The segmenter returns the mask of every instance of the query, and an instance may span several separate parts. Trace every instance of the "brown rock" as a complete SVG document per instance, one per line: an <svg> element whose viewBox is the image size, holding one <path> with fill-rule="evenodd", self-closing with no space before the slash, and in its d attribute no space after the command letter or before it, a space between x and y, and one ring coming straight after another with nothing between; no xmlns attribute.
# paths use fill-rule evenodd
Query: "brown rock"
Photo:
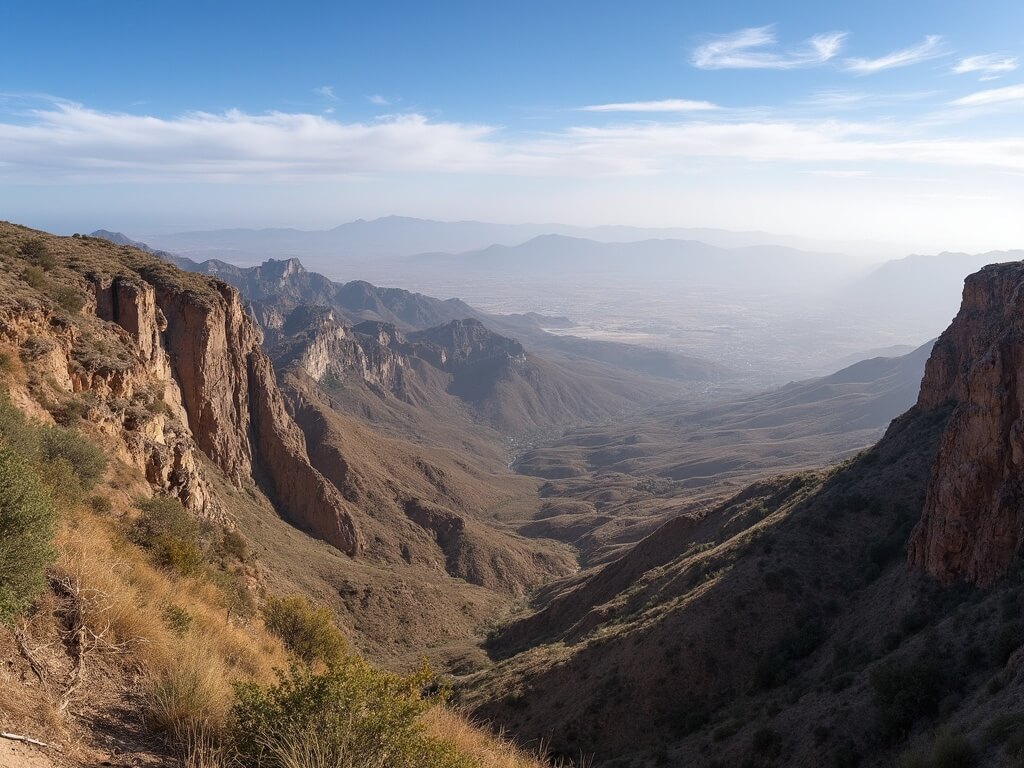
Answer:
<svg viewBox="0 0 1024 768"><path fill-rule="evenodd" d="M988 266L966 279L961 311L936 343L925 372L917 407L929 412L954 404L933 470L922 517L910 539L909 560L946 583L961 577L980 586L989 586L1002 576L1024 541L1024 375L1024 262Z"/></svg>

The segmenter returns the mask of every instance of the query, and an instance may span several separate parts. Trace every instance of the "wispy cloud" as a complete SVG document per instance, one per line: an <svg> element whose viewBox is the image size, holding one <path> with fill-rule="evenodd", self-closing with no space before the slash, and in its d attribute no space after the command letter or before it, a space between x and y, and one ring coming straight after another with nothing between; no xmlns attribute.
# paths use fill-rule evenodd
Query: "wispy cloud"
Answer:
<svg viewBox="0 0 1024 768"><path fill-rule="evenodd" d="M721 108L712 102L700 100L670 99L652 101L641 101L582 106L579 111L605 113L672 113L716 110Z"/></svg>
<svg viewBox="0 0 1024 768"><path fill-rule="evenodd" d="M635 120L613 125L581 125L541 134L510 134L495 126L436 121L418 114L395 115L368 122L347 122L323 115L277 112L255 115L238 111L189 113L171 118L95 111L71 102L58 102L0 121L0 180L33 183L155 181L221 182L248 178L263 181L419 173L576 178L674 173L717 159L789 165L804 171L844 169L844 175L870 170L869 163L962 166L1024 172L1024 135L976 138L916 135L913 126L817 119ZM1024 86L973 97L973 104L1024 98Z"/></svg>
<svg viewBox="0 0 1024 768"><path fill-rule="evenodd" d="M313 89L314 93L322 97L331 100L337 99L333 85L322 85Z"/></svg>
<svg viewBox="0 0 1024 768"><path fill-rule="evenodd" d="M832 32L813 36L796 49L788 50L771 50L778 45L773 26L768 26L742 29L732 33L718 36L695 49L692 59L694 66L703 69L737 69L748 68L785 70L818 65L828 61L837 55L846 36L846 32Z"/></svg>
<svg viewBox="0 0 1024 768"><path fill-rule="evenodd" d="M845 63L848 70L861 74L870 74L885 70L912 65L936 58L945 55L942 36L938 35L929 35L920 44L892 52L884 56L876 58L849 58Z"/></svg>
<svg viewBox="0 0 1024 768"><path fill-rule="evenodd" d="M390 105L391 101L383 96L379 94L373 94L367 97L368 101L373 105L382 106Z"/></svg>
<svg viewBox="0 0 1024 768"><path fill-rule="evenodd" d="M995 79L1005 74L1016 70L1018 66L1018 61L1017 57L1000 54L987 54L964 57L954 67L952 71L956 74L978 73L982 75L981 80L988 80Z"/></svg>
<svg viewBox="0 0 1024 768"><path fill-rule="evenodd" d="M967 107L978 107L1020 102L1024 102L1024 84L979 91L949 102L950 106Z"/></svg>

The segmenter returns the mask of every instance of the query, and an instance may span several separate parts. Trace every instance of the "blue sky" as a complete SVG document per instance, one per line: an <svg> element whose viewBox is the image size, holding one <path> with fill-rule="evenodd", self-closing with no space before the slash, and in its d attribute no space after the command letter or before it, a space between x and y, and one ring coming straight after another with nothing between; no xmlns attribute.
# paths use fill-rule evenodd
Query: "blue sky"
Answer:
<svg viewBox="0 0 1024 768"><path fill-rule="evenodd" d="M7 0L0 12L7 33L0 59L0 216L63 231L109 226L134 232L213 226L330 226L344 220L395 213L453 219L710 226L896 240L921 249L1024 247L1024 2L780 3L592 2L440 3L29 2Z"/></svg>

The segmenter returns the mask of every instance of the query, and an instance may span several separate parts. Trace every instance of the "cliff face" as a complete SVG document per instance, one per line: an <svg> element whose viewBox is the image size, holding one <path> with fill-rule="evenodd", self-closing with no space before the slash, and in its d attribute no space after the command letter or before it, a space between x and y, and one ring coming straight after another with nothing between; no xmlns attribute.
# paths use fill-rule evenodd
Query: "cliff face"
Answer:
<svg viewBox="0 0 1024 768"><path fill-rule="evenodd" d="M363 549L357 528L339 493L309 462L302 433L288 415L274 379L272 364L260 349L262 339L257 327L244 310L236 289L217 282L215 299L160 286L156 291L157 303L168 321L164 336L190 427L200 448L235 482L257 471L266 482L286 516L296 524L352 556Z"/></svg>
<svg viewBox="0 0 1024 768"><path fill-rule="evenodd" d="M50 389L59 401L69 403L98 430L116 439L120 458L142 468L153 487L178 497L194 514L217 518L222 511L213 499L199 456L201 451L237 485L245 478L257 479L277 503L281 513L295 524L352 556L363 550L362 538L339 491L310 464L302 432L287 413L269 359L261 350L261 332L245 311L236 289L214 280L190 278L132 249L97 248L85 242L69 240L65 247L78 250L67 261L75 267L60 273L60 289L71 298L57 307L47 293L21 287L0 298L0 343L16 346L37 392ZM11 395L27 403L33 398L27 391ZM55 276L43 282L52 294ZM38 416L50 418L43 408Z"/></svg>
<svg viewBox="0 0 1024 768"><path fill-rule="evenodd" d="M1002 576L1024 543L1024 320L1024 262L988 266L966 280L960 313L935 345L923 381L917 407L929 412L953 404L930 482L923 515L911 537L909 560L946 583L961 577L980 586L988 586Z"/></svg>

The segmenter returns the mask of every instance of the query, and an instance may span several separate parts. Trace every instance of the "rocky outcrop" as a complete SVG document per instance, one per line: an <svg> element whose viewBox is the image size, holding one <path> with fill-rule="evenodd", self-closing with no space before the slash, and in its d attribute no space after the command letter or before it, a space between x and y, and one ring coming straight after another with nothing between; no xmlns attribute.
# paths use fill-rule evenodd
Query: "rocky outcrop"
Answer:
<svg viewBox="0 0 1024 768"><path fill-rule="evenodd" d="M961 577L982 587L998 581L1024 544L1024 262L988 266L966 280L960 312L934 346L922 384L917 407L929 412L953 406L933 471L922 518L912 535L909 552L910 561L946 583Z"/></svg>
<svg viewBox="0 0 1024 768"><path fill-rule="evenodd" d="M355 555L363 550L364 544L351 514L336 488L311 465L307 454L303 433L288 414L283 400L274 380L273 370L268 358L260 352L249 356L249 389L253 405L252 424L257 454L275 495L293 522L348 554Z"/></svg>
<svg viewBox="0 0 1024 768"><path fill-rule="evenodd" d="M167 319L165 339L190 427L201 450L235 482L255 475L263 481L285 515L296 524L352 556L361 551L362 542L353 520L337 490L309 463L303 435L287 413L274 378L272 365L260 347L262 339L258 328L245 311L235 288L215 281L210 293L202 295L167 285L157 286L157 302Z"/></svg>

